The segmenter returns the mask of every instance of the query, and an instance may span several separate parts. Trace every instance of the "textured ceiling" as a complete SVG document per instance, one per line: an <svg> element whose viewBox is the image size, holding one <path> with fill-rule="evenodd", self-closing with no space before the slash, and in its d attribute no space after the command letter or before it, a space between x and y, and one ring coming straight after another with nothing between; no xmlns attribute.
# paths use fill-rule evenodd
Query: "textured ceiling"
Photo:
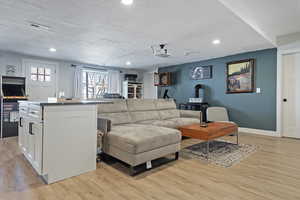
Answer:
<svg viewBox="0 0 300 200"><path fill-rule="evenodd" d="M222 3L236 14L248 24L250 25L261 34L265 36L269 41L276 44L276 38L293 33L300 32L300 0L218 0Z"/></svg>
<svg viewBox="0 0 300 200"><path fill-rule="evenodd" d="M125 67L126 61L131 61L132 65L126 67L149 69L154 66L163 66L195 61L249 51L273 47L272 44L220 2L215 0L136 0L132 6L125 6L120 4L120 0L87 0L83 1L73 0L0 0L0 49L39 56L77 61L87 63L111 66ZM168 58L158 58L153 56L150 46L162 42L167 43L172 56ZM29 21L49 26L50 30L36 30L29 26ZM211 41L216 38L220 38L222 42L219 46L212 45ZM55 47L58 52L52 53L47 50L51 47ZM184 55L187 52L193 52L188 55Z"/></svg>

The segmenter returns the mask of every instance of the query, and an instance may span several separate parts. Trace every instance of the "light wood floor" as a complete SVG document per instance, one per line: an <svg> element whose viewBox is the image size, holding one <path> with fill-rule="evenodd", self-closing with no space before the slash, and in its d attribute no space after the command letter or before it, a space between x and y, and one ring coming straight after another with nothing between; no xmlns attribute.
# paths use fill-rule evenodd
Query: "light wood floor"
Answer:
<svg viewBox="0 0 300 200"><path fill-rule="evenodd" d="M198 160L187 160L181 159L135 177L130 177L121 171L102 163L98 164L98 170L51 185L45 185L38 177L25 159L18 150L17 143L17 138L11 138L0 141L0 200L33 200L37 199L46 200L97 200L101 199L116 200L122 199L129 200L141 199L152 200L185 200L194 199L209 200L213 199L232 200L241 200L245 199L252 200L300 200L300 140L277 138L245 134L241 134L241 143L250 143L260 145L260 150L241 162L241 163L230 168L223 168L205 163ZM200 141L190 140L184 140L182 146L187 146Z"/></svg>

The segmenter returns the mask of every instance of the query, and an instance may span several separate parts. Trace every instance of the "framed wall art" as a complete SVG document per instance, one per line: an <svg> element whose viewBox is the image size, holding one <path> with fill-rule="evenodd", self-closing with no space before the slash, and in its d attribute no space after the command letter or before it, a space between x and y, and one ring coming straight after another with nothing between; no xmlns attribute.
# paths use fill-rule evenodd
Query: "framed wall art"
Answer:
<svg viewBox="0 0 300 200"><path fill-rule="evenodd" d="M199 66L192 68L190 75L190 78L194 80L211 79L212 77L212 67L211 65L209 66Z"/></svg>
<svg viewBox="0 0 300 200"><path fill-rule="evenodd" d="M225 91L229 94L236 93L250 93L254 92L255 66L255 60L253 59L246 59L248 60L244 60L232 62L227 63L227 91Z"/></svg>

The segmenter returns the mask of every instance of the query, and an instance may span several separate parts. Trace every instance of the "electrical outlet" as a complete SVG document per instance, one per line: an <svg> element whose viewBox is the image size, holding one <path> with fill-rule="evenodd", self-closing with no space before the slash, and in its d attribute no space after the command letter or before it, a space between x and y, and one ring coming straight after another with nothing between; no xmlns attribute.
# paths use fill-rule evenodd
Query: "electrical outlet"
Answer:
<svg viewBox="0 0 300 200"><path fill-rule="evenodd" d="M257 88L256 91L256 93L261 93L261 88Z"/></svg>

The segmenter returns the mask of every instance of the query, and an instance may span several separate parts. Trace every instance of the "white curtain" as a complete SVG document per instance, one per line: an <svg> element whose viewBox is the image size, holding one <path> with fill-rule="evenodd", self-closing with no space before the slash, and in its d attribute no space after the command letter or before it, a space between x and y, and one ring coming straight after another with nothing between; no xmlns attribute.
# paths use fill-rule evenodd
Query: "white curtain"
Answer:
<svg viewBox="0 0 300 200"><path fill-rule="evenodd" d="M114 70L108 70L108 93L116 93L120 94L121 92L121 78L120 71Z"/></svg>
<svg viewBox="0 0 300 200"><path fill-rule="evenodd" d="M80 66L76 66L74 78L74 86L73 93L75 98L82 98L82 79L81 81L82 77L82 68L84 67Z"/></svg>

